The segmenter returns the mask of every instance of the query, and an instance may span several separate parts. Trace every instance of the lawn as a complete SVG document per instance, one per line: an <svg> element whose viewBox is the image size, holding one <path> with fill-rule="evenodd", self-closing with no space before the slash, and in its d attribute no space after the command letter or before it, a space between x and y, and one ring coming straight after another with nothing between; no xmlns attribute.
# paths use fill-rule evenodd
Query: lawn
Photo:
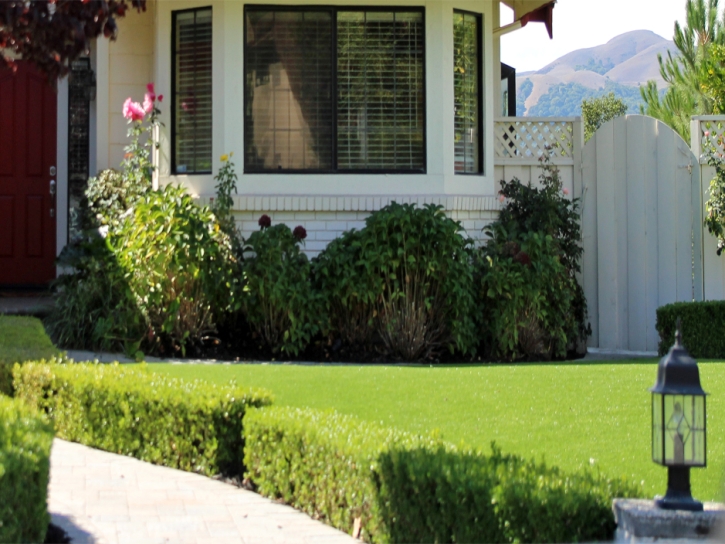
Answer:
<svg viewBox="0 0 725 544"><path fill-rule="evenodd" d="M47 359L55 355L59 355L60 351L54 346L46 333L40 320L32 317L5 316L0 314L0 394L12 394L12 378L11 371L13 363L31 360Z"/></svg>
<svg viewBox="0 0 725 544"><path fill-rule="evenodd" d="M334 366L237 364L233 365L149 364L153 371L186 378L198 378L219 383L235 380L240 384L267 388L275 393L275 404L330 409L415 432L437 432L446 440L486 448L494 440L505 452L512 452L570 469L591 465L609 475L621 475L642 483L646 497L665 492L667 471L650 461L650 394L647 390L656 379L656 360L606 363L435 366ZM693 495L700 500L722 500L725 444L725 362L700 363L701 381L708 394L708 468L692 470Z"/></svg>

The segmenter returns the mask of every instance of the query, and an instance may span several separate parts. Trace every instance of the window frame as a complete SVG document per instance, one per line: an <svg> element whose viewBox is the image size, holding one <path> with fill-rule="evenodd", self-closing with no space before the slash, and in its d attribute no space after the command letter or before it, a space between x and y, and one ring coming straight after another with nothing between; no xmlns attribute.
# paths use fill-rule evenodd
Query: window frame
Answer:
<svg viewBox="0 0 725 544"><path fill-rule="evenodd" d="M478 123L479 139L477 147L478 161L479 166L477 172L459 172L455 170L455 141L453 142L454 150L454 175L459 176L480 176L485 175L485 165L484 161L485 137L484 113L485 105L484 98L485 68L484 64L485 58L483 47L483 14L466 10L453 8L453 14L469 15L475 17L477 22L477 40L478 60L477 64L478 74L478 91L477 95L478 105ZM455 69L455 48L454 46L453 66ZM454 118L454 138L455 136L455 116ZM454 90L454 109L455 107L455 88Z"/></svg>
<svg viewBox="0 0 725 544"><path fill-rule="evenodd" d="M425 6L379 6L354 5L348 6L322 5L248 4L244 5L243 55L244 71L243 78L244 138L243 136L244 149L243 172L247 174L401 174L426 174L428 165L427 148L427 74L426 70L427 50L426 11ZM330 13L332 17L331 49L332 121L332 169L264 169L250 167L247 163L247 119L246 115L248 104L246 68L248 64L247 31L247 11L274 11L295 12L300 11L309 12L316 11ZM423 30L422 69L421 77L423 82L422 97L423 104L422 111L423 143L422 161L424 166L419 169L346 169L338 168L338 94L337 15L341 12L396 12L419 13L421 17L421 25Z"/></svg>
<svg viewBox="0 0 725 544"><path fill-rule="evenodd" d="M213 38L214 34L213 15L213 5L209 5L171 11L171 78L170 101L171 107L170 152L170 174L176 176L185 176L208 175L212 174L212 169L202 171L182 172L177 172L176 142L177 134L177 121L176 102L177 94L176 90L177 62L177 50L176 46L177 38L177 17L182 14L209 10L212 15L212 139L212 150L213 148L213 101L214 95L213 82L214 78L213 73ZM213 149L210 159L210 164L213 164Z"/></svg>

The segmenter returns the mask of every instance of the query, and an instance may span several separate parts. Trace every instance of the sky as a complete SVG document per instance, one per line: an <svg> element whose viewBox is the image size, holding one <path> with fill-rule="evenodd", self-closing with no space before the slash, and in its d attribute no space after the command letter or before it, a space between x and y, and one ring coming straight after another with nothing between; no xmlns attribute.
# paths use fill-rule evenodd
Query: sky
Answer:
<svg viewBox="0 0 725 544"><path fill-rule="evenodd" d="M603 3L592 0L558 0L553 17L553 31L554 39L550 40L543 23L530 23L526 27L501 37L502 61L516 68L517 72L537 70L567 53L577 49L601 45L618 35L628 31L644 29L652 31L667 39L672 39L675 19L683 25L685 17L685 0L607 0ZM511 22L513 17L510 10L502 5L502 20L502 24Z"/></svg>

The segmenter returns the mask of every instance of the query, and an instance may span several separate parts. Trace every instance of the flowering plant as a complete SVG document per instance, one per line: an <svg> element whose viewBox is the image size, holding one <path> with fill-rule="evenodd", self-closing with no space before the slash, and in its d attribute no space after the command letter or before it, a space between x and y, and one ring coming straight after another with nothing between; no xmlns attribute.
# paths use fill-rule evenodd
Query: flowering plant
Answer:
<svg viewBox="0 0 725 544"><path fill-rule="evenodd" d="M130 140L129 145L124 148L126 152L121 166L125 174L130 180L142 185L150 186L154 167L152 163L150 153L152 148L158 148L158 143L153 140L155 126L161 125L158 118L161 112L157 104L163 101L163 95L156 95L154 83L148 83L146 92L142 103L134 102L131 97L127 98L123 105L122 112L130 126L127 133Z"/></svg>

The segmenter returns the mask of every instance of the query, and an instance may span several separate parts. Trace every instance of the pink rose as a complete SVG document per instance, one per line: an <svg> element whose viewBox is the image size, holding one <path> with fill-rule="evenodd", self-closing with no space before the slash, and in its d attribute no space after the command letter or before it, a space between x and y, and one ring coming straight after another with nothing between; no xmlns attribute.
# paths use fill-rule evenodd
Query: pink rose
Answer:
<svg viewBox="0 0 725 544"><path fill-rule="evenodd" d="M158 95L158 97L157 98L159 102L162 102L163 100L164 95Z"/></svg>
<svg viewBox="0 0 725 544"><path fill-rule="evenodd" d="M505 200L505 196L502 194L500 194L498 199L500 203L503 203Z"/></svg>
<svg viewBox="0 0 725 544"><path fill-rule="evenodd" d="M562 191L564 195L569 195L569 192L568 188L563 188Z"/></svg>
<svg viewBox="0 0 725 544"><path fill-rule="evenodd" d="M156 95L155 94L155 87L153 82L149 82L146 87L148 93Z"/></svg>
<svg viewBox="0 0 725 544"><path fill-rule="evenodd" d="M145 110L139 103L135 102L134 103L129 96L124 103L122 111L125 118L132 121L142 121L146 114Z"/></svg>
<svg viewBox="0 0 725 544"><path fill-rule="evenodd" d="M150 93L146 93L144 99L143 105L143 109L146 115L147 114L149 113L153 110L155 97L154 95Z"/></svg>

